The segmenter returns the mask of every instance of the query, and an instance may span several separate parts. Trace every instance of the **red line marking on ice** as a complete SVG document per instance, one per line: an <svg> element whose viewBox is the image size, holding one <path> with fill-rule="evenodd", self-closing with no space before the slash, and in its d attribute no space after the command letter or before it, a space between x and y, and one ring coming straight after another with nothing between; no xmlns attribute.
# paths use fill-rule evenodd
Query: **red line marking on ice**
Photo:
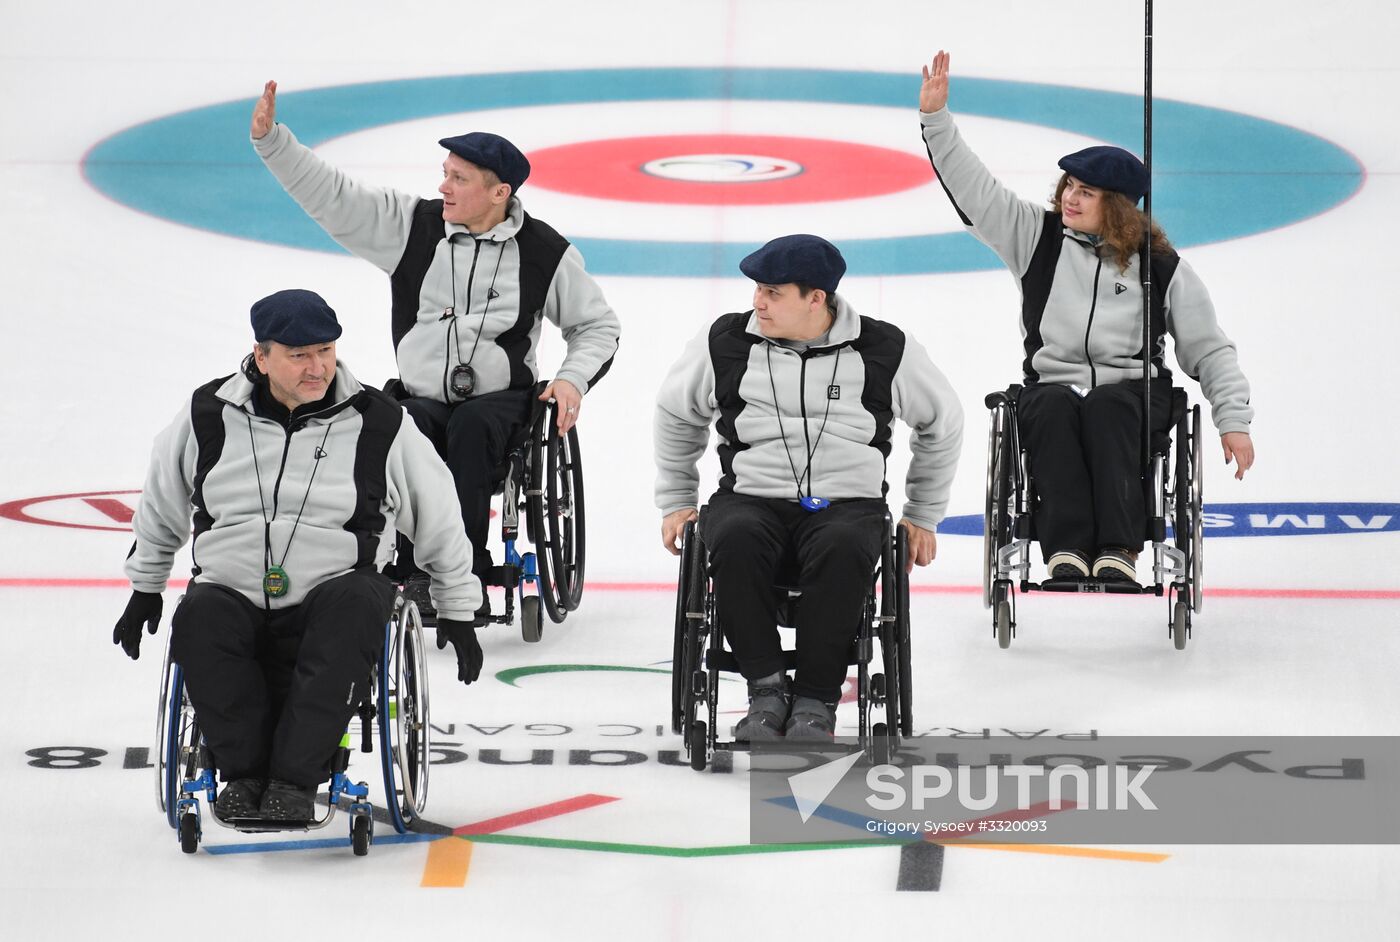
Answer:
<svg viewBox="0 0 1400 942"><path fill-rule="evenodd" d="M586 794L573 798L548 804L458 827L453 830L455 836L468 836L490 834L510 829L522 825L578 811L619 800L615 797L592 794Z"/></svg>
<svg viewBox="0 0 1400 942"><path fill-rule="evenodd" d="M1226 587L1205 590L1206 597L1312 600L1400 600L1400 589L1305 589ZM0 579L0 588L129 588L128 580L121 578L18 577ZM677 584L666 582L586 582L585 587L588 591L609 593L650 592L675 594ZM983 588L977 585L912 585L909 590L914 594L980 594ZM170 589L183 589L189 580L172 579L169 583Z"/></svg>
<svg viewBox="0 0 1400 942"><path fill-rule="evenodd" d="M85 503L118 523L125 524L130 524L134 517L134 510L126 504L121 501L109 498L90 498L83 498Z"/></svg>

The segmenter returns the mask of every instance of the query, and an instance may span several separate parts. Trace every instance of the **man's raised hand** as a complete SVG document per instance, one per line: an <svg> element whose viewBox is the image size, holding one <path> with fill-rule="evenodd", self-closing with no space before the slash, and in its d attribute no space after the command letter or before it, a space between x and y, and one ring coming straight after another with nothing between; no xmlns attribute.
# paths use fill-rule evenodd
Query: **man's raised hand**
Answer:
<svg viewBox="0 0 1400 942"><path fill-rule="evenodd" d="M950 55L941 49L934 57L930 65L924 66L922 70L923 80L920 92L920 111L924 113L932 113L940 110L946 106L949 95L949 67Z"/></svg>
<svg viewBox="0 0 1400 942"><path fill-rule="evenodd" d="M269 80L265 85L263 93L253 109L250 132L253 139L260 139L270 132L275 123L276 115L276 94L277 86L275 81Z"/></svg>

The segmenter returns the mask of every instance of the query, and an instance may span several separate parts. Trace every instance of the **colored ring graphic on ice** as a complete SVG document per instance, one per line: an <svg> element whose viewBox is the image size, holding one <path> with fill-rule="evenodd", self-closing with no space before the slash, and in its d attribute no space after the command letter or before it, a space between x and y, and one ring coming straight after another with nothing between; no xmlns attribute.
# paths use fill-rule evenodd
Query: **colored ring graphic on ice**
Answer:
<svg viewBox="0 0 1400 942"><path fill-rule="evenodd" d="M307 146L388 124L476 110L558 105L710 100L822 103L901 109L909 116L909 154L922 155L915 117L918 84L915 74L798 69L640 68L505 73L421 78L338 86L279 94L279 110ZM1307 219L1342 202L1358 190L1365 176L1361 165L1345 151L1320 137L1264 119L1199 105L1160 99L1154 103L1154 210L1179 246L1241 237ZM304 248L338 251L333 242L286 196L252 151L247 135L252 98L194 109L135 126L97 143L82 164L86 179L99 191L128 206L174 222L227 235ZM989 79L959 78L953 103L956 112L1047 127L1138 150L1141 142L1141 98L1116 92ZM575 241L595 274L693 277L736 276L738 262L757 242L660 241L578 237ZM1001 267L991 252L961 231L881 238L838 239L853 275L894 275L981 270ZM437 144L424 140L424 193L432 191ZM1057 171L1046 167L1047 190Z"/></svg>

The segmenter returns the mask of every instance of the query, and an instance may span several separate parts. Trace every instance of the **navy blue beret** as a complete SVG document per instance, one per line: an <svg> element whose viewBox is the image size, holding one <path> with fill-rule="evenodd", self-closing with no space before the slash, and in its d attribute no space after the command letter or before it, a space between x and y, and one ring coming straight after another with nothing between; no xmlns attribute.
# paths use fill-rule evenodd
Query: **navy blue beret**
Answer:
<svg viewBox="0 0 1400 942"><path fill-rule="evenodd" d="M316 292L300 289L289 289L274 293L253 303L249 316L257 342L273 341L291 347L299 347L327 343L335 340L342 334L342 329L332 308Z"/></svg>
<svg viewBox="0 0 1400 942"><path fill-rule="evenodd" d="M472 132L458 136L440 139L440 145L468 162L493 171L501 181L510 185L513 192L517 191L530 175L530 164L525 155L508 140L498 135L485 132Z"/></svg>
<svg viewBox="0 0 1400 942"><path fill-rule="evenodd" d="M739 262L741 271L755 282L772 285L796 283L823 289L829 294L835 291L847 267L842 255L834 245L818 236L806 234L794 234L772 240Z"/></svg>
<svg viewBox="0 0 1400 942"><path fill-rule="evenodd" d="M1061 158L1058 165L1061 169L1088 185L1122 193L1135 203L1150 189L1150 179L1146 167L1135 155L1119 147L1097 144Z"/></svg>

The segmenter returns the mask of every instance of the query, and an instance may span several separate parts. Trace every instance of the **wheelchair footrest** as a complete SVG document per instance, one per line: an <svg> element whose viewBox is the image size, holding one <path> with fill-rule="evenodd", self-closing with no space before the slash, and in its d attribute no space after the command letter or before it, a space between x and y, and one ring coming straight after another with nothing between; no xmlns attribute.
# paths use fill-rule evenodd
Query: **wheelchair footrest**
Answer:
<svg viewBox="0 0 1400 942"><path fill-rule="evenodd" d="M233 817L219 820L224 824L231 828L244 833L264 833L286 831L305 831L310 830L319 822L312 820L291 820L271 819L253 816Z"/></svg>
<svg viewBox="0 0 1400 942"><path fill-rule="evenodd" d="M1145 586L1129 582L1110 581L1089 578L1085 579L1049 579L1039 584L1026 581L1021 582L1021 591L1036 591L1099 594L1123 594L1127 595L1158 594L1156 587L1151 585Z"/></svg>

